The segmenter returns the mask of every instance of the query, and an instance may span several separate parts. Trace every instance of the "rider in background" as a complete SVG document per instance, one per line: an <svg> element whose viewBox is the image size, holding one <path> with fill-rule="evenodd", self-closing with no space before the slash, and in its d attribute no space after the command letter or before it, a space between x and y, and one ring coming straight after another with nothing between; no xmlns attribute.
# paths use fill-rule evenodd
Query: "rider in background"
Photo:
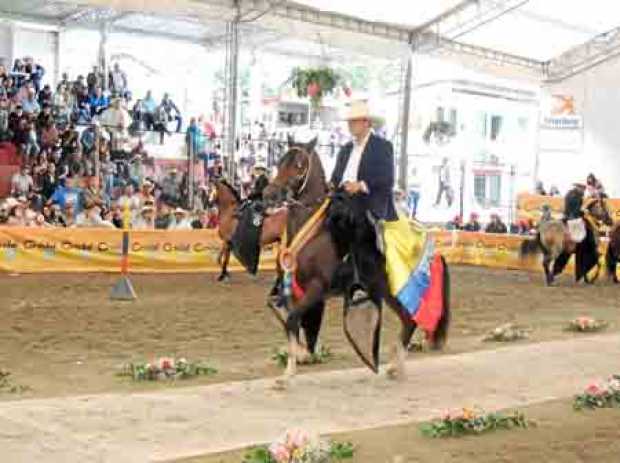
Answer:
<svg viewBox="0 0 620 463"><path fill-rule="evenodd" d="M587 177L586 184L586 192L588 197L600 198L605 196L605 191L603 186L601 182L591 172Z"/></svg>
<svg viewBox="0 0 620 463"><path fill-rule="evenodd" d="M584 197L586 190L586 186L580 183L575 183L572 189L565 195L564 210L564 219L567 221L583 218L582 208Z"/></svg>
<svg viewBox="0 0 620 463"><path fill-rule="evenodd" d="M269 179L267 173L267 167L261 163L257 163L254 167L254 171L252 177L252 190L248 196L248 200L257 201L262 199L264 190L269 184Z"/></svg>

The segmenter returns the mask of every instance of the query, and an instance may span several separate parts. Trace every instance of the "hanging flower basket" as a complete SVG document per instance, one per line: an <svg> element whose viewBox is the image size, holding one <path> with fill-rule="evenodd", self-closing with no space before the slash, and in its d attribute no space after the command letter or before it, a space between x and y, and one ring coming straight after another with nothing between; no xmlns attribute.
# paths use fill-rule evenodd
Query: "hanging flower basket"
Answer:
<svg viewBox="0 0 620 463"><path fill-rule="evenodd" d="M306 69L298 68L294 69L291 76L292 85L296 92L299 98L304 98L309 97L314 108L317 109L320 105L323 97L332 93L338 84L340 78L335 71L326 67L310 68Z"/></svg>

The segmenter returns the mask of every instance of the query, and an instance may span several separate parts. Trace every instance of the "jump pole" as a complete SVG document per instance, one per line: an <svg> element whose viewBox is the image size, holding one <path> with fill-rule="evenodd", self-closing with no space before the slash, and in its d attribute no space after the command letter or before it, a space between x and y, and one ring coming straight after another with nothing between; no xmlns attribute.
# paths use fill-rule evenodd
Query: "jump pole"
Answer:
<svg viewBox="0 0 620 463"><path fill-rule="evenodd" d="M128 275L128 262L129 240L129 226L130 216L129 203L127 202L124 209L123 223L122 242L121 267L121 278L116 283L112 289L110 295L110 299L113 300L132 301L137 299L137 296Z"/></svg>

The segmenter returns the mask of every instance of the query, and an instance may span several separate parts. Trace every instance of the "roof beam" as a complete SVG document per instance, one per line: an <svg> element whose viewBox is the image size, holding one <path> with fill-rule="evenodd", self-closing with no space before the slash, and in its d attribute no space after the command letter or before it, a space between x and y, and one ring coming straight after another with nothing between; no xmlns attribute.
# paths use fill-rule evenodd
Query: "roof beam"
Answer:
<svg viewBox="0 0 620 463"><path fill-rule="evenodd" d="M436 24L434 32L439 35L447 37L454 40L463 36L497 19L522 7L531 0L473 0L470 4L470 8L463 8L455 12Z"/></svg>
<svg viewBox="0 0 620 463"><path fill-rule="evenodd" d="M545 74L546 82L552 83L561 81L599 65L620 54L620 26L609 31L599 35L587 42L571 49L546 63L545 64Z"/></svg>
<svg viewBox="0 0 620 463"><path fill-rule="evenodd" d="M409 44L417 37L418 44L431 44L435 47L440 47L447 52L468 54L483 59L489 59L530 70L535 69L542 73L542 62L477 46L468 45L444 38L434 33L414 28L409 28L399 25L369 21L355 17L338 13L323 11L289 1L281 2L274 0L244 0L244 5L251 5L252 9L261 10L271 7L270 16L273 17L304 22L320 26L337 29L349 32L370 35L384 39ZM497 9L497 3L514 8L514 1L493 2L477 0L485 4L492 3ZM423 28L429 28L427 23Z"/></svg>
<svg viewBox="0 0 620 463"><path fill-rule="evenodd" d="M60 22L52 18L46 18L32 14L28 14L16 13L8 11L0 10L0 19L3 19L11 21L17 21L26 22L43 25L47 26L60 27Z"/></svg>

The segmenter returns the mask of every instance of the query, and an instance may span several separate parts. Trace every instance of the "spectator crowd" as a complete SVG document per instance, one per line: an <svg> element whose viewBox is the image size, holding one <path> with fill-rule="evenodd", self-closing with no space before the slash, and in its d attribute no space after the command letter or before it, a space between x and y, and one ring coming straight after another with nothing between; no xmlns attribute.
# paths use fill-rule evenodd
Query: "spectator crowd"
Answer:
<svg viewBox="0 0 620 463"><path fill-rule="evenodd" d="M186 137L200 145L197 154L204 157L194 176L194 197L189 197L189 176L187 172L180 173L173 166L162 176L157 176L154 161L146 152L142 134L149 130L158 132L162 144L172 122L175 132L181 132L183 125L182 113L167 93L158 104L150 90L143 98L133 103L126 74L116 62L106 77L96 65L86 76L80 75L73 81L65 73L55 89L44 83L45 69L30 57L16 60L11 71L0 64L0 142L12 144L20 160L20 170L11 177L9 197L0 201L0 225L38 227L123 227L123 217L128 216L127 226L143 229L163 229L204 228L217 226L217 212L209 203L208 174L217 175L221 170L221 163L208 163L206 127L202 120L192 119Z"/></svg>

